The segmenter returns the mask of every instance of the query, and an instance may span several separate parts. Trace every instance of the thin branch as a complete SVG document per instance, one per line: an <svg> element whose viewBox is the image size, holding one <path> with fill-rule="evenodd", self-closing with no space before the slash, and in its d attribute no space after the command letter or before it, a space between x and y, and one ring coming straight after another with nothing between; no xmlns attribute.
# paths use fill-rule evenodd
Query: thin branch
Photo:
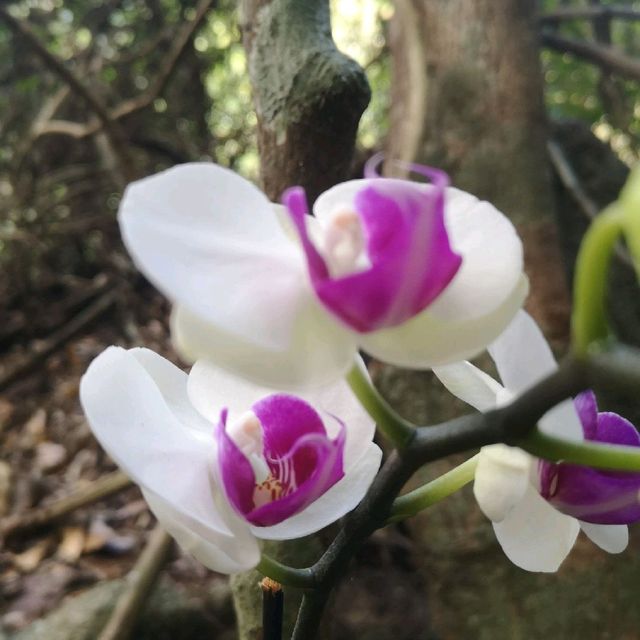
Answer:
<svg viewBox="0 0 640 640"><path fill-rule="evenodd" d="M102 102L80 79L76 74L44 46L28 25L13 17L5 7L0 6L0 17L16 36L27 42L48 68L57 75L66 83L73 92L85 101L87 105L95 115L100 125L105 131L113 149L120 161L124 179L128 181L132 176L132 167L123 133L113 121L105 106Z"/></svg>
<svg viewBox="0 0 640 640"><path fill-rule="evenodd" d="M322 557L310 568L317 581L317 588L305 595L291 640L311 640L315 637L330 590L343 575L354 552L371 533L385 524L392 510L394 498L416 470L428 462L478 447L499 442L512 442L532 430L539 419L553 406L583 390L587 384L587 373L583 361L569 359L562 364L559 369L508 405L487 413L470 414L433 427L420 427L415 430L413 439L401 452L395 451L388 458L359 506L345 518L343 527Z"/></svg>
<svg viewBox="0 0 640 640"><path fill-rule="evenodd" d="M548 154L556 174L560 180L563 186L570 194L590 221L592 221L598 215L600 208L587 194L583 188L577 176L558 142L552 140L547 143Z"/></svg>
<svg viewBox="0 0 640 640"><path fill-rule="evenodd" d="M72 318L58 330L50 335L47 339L37 342L28 356L12 367L7 369L0 374L0 390L4 389L32 371L35 367L65 344L99 317L113 307L117 299L118 293L117 289L111 289L99 297Z"/></svg>
<svg viewBox="0 0 640 640"><path fill-rule="evenodd" d="M636 395L640 384L640 351L623 346L604 351L594 352L583 358L569 357L562 362L558 369L506 406L484 413L470 414L436 426L415 428L413 440L401 451L394 451L386 461L359 506L345 518L342 529L318 562L308 569L315 578L316 587L305 594L291 640L312 640L316 637L322 615L331 590L344 575L354 552L373 531L385 525L393 508L394 498L416 470L428 462L471 449L500 442L517 446L531 433L542 416L553 407L589 387L612 388ZM588 464L590 459L582 454L587 451L616 468L637 470L640 466L640 450L588 442L587 448L576 444L555 451L581 457L582 462ZM555 446L563 442L544 442L536 451L545 456L544 444L549 444L551 455ZM534 437L527 438L532 449L541 443Z"/></svg>
<svg viewBox="0 0 640 640"><path fill-rule="evenodd" d="M556 174L564 187L572 197L586 217L592 222L599 213L600 207L588 196L561 147L556 141L551 140L547 143L548 153ZM615 250L615 254L623 263L632 268L634 267L633 263L629 255L627 250L618 244Z"/></svg>
<svg viewBox="0 0 640 640"><path fill-rule="evenodd" d="M200 0L196 8L196 12L193 20L184 24L173 40L173 44L157 76L146 91L134 98L126 101L114 109L113 118L118 119L147 107L164 91L171 77L179 62L186 52L189 43L211 8L215 0Z"/></svg>
<svg viewBox="0 0 640 640"><path fill-rule="evenodd" d="M540 35L542 44L546 47L562 53L569 53L577 56L586 61L617 74L640 81L640 61L625 55L613 47L563 37L548 32L544 32Z"/></svg>
<svg viewBox="0 0 640 640"><path fill-rule="evenodd" d="M17 533L24 533L48 525L57 521L78 509L98 501L121 491L133 485L128 477L120 471L115 471L102 477L88 485L65 496L50 504L36 508L23 514L12 515L0 520L0 538L5 539Z"/></svg>
<svg viewBox="0 0 640 640"><path fill-rule="evenodd" d="M164 91L192 39L195 32L202 23L215 0L200 0L196 8L196 13L193 20L184 24L178 32L158 74L146 90L137 96L123 101L107 113L111 121L118 121L150 106ZM104 122L100 119L93 119L86 123L79 123L60 120L52 120L41 125L38 131L39 135L54 134L61 134L80 139L96 134L104 127Z"/></svg>
<svg viewBox="0 0 640 640"><path fill-rule="evenodd" d="M564 21L584 19L590 20L602 18L616 18L630 20L640 20L640 10L636 9L631 6L619 5L621 6L598 6L574 8L572 7L560 8L552 12L543 14L539 18L539 22L544 25L549 24L554 25Z"/></svg>
<svg viewBox="0 0 640 640"><path fill-rule="evenodd" d="M151 593L159 575L167 561L172 547L172 539L166 531L158 525L151 534L144 550L135 565L126 578L127 584L116 604L106 625L100 634L97 640L128 640L131 636L145 601Z"/></svg>

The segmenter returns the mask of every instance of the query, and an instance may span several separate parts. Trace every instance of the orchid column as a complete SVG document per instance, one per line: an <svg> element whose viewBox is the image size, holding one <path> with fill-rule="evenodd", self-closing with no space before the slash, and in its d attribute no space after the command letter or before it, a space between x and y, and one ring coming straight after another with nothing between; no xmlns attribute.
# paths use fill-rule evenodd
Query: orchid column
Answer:
<svg viewBox="0 0 640 640"><path fill-rule="evenodd" d="M312 201L321 192L333 185L348 178L359 120L369 101L370 91L364 72L356 63L339 52L331 37L329 0L311 0L304 2L285 0L258 1L244 0L240 4L240 20L244 35L258 121L258 139L261 162L261 176L265 193L275 202L279 201L285 188L296 183L306 188ZM255 571L233 577L232 584L237 614L240 640L254 639L261 628L261 596L256 586L261 576ZM294 566L303 566L319 555L314 542L304 539L281 545L274 543L268 552L277 557L287 554L286 562ZM298 606L288 594L289 603L286 608L291 614L293 623ZM306 82L293 84L294 77L305 78Z"/></svg>

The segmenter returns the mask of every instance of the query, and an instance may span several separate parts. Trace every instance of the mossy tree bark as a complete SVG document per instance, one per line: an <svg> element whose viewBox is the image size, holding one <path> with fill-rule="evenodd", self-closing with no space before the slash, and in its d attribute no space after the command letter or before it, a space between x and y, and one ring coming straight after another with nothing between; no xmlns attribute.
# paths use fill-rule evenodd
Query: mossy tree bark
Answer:
<svg viewBox="0 0 640 640"><path fill-rule="evenodd" d="M331 36L329 0L243 0L240 4L240 22L243 33L258 120L258 141L261 163L262 187L271 200L278 202L285 188L295 185L304 186L311 204L318 194L335 184L348 178L359 120L370 99L370 89L363 70L352 60L338 51ZM258 585L261 576L255 571L233 577L232 587L238 620L239 640L256 640L261 637L261 591ZM321 554L323 546L318 536L280 544L271 542L266 545L269 554L293 566L305 566L313 563ZM288 588L285 592L285 637L289 637L301 595Z"/></svg>
<svg viewBox="0 0 640 640"><path fill-rule="evenodd" d="M370 89L363 71L354 61L338 51L331 37L329 0L242 0L240 17L248 58L258 122L258 139L263 187L272 200L277 201L286 187L299 184L307 189L310 200L329 187L345 179L351 163L359 120L370 99Z"/></svg>

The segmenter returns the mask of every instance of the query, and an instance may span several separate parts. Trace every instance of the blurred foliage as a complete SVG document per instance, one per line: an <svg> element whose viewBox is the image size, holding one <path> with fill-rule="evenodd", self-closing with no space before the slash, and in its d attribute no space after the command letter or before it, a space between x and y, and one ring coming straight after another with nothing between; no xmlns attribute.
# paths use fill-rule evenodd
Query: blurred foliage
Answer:
<svg viewBox="0 0 640 640"><path fill-rule="evenodd" d="M42 133L52 120L86 124L93 116L86 106L34 52L29 43L13 34L0 20L0 297L7 304L38 292L51 281L70 275L86 278L116 263L120 244L115 217L122 186L118 178L118 163L103 134L78 138L62 133ZM139 177L180 162L209 158L256 180L259 171L254 131L256 122L234 0L217 0L194 35L163 92L148 107L119 120ZM44 46L81 77L86 86L111 109L150 89L179 33L196 14L196 0L17 0L7 4L12 15L29 24ZM605 83L601 71L568 54L542 52L547 104L552 116L579 118L591 124L598 136L610 141L627 163L638 157L640 130L638 83L610 77ZM388 124L390 66L385 34L394 10L392 0L331 0L334 36L340 48L365 67L374 95L362 121L358 143L367 152L383 147ZM629 55L640 55L640 23L616 19L611 22L611 42ZM559 35L594 41L590 20L571 20L553 27ZM560 7L588 6L592 0L540 0L541 11L551 12Z"/></svg>
<svg viewBox="0 0 640 640"><path fill-rule="evenodd" d="M42 134L42 125L52 120L86 124L92 116L82 101L35 55L29 43L16 36L0 20L0 297L27 296L46 285L47 280L70 274L87 277L105 267L119 242L114 218L122 188L117 179L117 165L102 134L78 139L66 134ZM120 120L139 176L182 162L208 158L256 180L259 171L254 131L257 118L253 109L245 55L234 0L218 0L194 36L162 95L148 108ZM174 38L183 25L194 18L196 1L164 0L21 0L8 5L12 15L29 24L44 46L79 75L90 90L112 109L149 88L162 66ZM350 2L334 2L336 36L344 49L366 67L376 95L362 123L361 143L370 149L380 144L386 126L389 74L383 27L392 14L390 0L354 0Z"/></svg>
<svg viewBox="0 0 640 640"><path fill-rule="evenodd" d="M640 93L638 82L611 76L607 77L596 67L585 63L571 54L543 50L542 55L546 102L551 116L557 118L576 118L590 123L596 135L605 142L609 142L621 158L628 164L637 162L640 150ZM632 57L640 57L640 22L616 18L611 20L609 27L611 45ZM591 42L598 40L591 20L576 19L562 22L559 27L551 30L564 37ZM610 0L602 0L596 3L591 0L543 0L541 4L543 12L552 12L559 7L566 8L592 7L595 3L604 6L623 4ZM640 10L640 1L624 2L625 7Z"/></svg>

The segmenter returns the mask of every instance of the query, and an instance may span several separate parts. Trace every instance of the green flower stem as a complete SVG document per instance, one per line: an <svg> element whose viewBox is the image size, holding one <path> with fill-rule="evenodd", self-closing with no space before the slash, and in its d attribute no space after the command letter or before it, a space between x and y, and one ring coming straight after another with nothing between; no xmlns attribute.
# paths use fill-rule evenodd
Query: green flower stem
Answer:
<svg viewBox="0 0 640 640"><path fill-rule="evenodd" d="M574 309L572 319L572 348L578 356L586 354L590 346L595 342L606 338L608 332L605 309L609 263L617 241L623 230L624 218L618 205L614 203L595 218L584 237L577 257L574 288Z"/></svg>
<svg viewBox="0 0 640 640"><path fill-rule="evenodd" d="M632 256L639 279L640 277L640 165L636 165L632 170L628 179L621 193L618 201L623 213L626 242Z"/></svg>
<svg viewBox="0 0 640 640"><path fill-rule="evenodd" d="M315 577L313 573L310 569L298 569L287 566L264 554L263 554L256 568L257 571L270 578L286 586L304 589L309 589L315 587Z"/></svg>
<svg viewBox="0 0 640 640"><path fill-rule="evenodd" d="M459 490L473 480L478 462L479 453L460 465L421 487L397 498L393 503L388 523L395 522L412 516L440 501Z"/></svg>
<svg viewBox="0 0 640 640"><path fill-rule="evenodd" d="M361 360L359 358L346 377L347 381L355 395L377 425L380 430L391 442L397 448L402 449L412 440L415 434L415 427L396 413L384 399L373 385Z"/></svg>
<svg viewBox="0 0 640 640"><path fill-rule="evenodd" d="M634 472L640 472L640 448L629 446L600 444L586 441L580 442L569 441L542 433L538 428L514 444L537 457L557 462L562 461L601 469Z"/></svg>

